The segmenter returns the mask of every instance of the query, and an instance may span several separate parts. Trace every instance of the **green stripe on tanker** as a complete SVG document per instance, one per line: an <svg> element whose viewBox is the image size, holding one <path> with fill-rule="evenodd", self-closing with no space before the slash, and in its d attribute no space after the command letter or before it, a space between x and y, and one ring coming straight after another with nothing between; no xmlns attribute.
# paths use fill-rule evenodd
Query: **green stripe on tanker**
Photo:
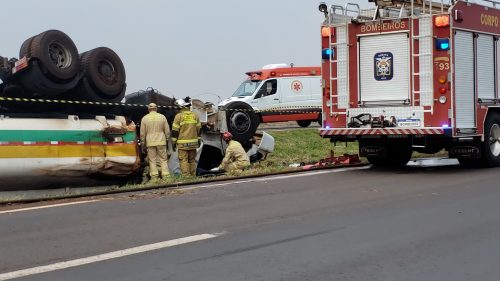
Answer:
<svg viewBox="0 0 500 281"><path fill-rule="evenodd" d="M0 142L21 142L25 141L40 142L49 141L72 142L87 141L94 142L103 142L107 141L101 131L67 130L69 131L55 130L0 130ZM136 132L127 132L123 137L124 142L130 142L136 139Z"/></svg>

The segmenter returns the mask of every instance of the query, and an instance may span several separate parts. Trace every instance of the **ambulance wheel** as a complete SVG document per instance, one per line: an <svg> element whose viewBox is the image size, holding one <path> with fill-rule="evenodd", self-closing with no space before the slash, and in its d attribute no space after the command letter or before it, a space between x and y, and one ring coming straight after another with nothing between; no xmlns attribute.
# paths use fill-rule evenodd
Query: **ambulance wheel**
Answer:
<svg viewBox="0 0 500 281"><path fill-rule="evenodd" d="M482 144L482 156L484 165L488 167L496 167L500 166L500 115L497 113L489 114L486 120L484 128L484 141Z"/></svg>
<svg viewBox="0 0 500 281"><path fill-rule="evenodd" d="M228 104L225 108L226 112L227 123L228 129L232 134L234 139L238 141L243 144L249 142L255 133L259 124L259 119L256 113L251 106L243 102L236 102Z"/></svg>
<svg viewBox="0 0 500 281"><path fill-rule="evenodd" d="M29 44L29 55L39 61L43 71L49 78L55 82L65 82L71 80L77 76L80 68L80 60L77 48L76 46L69 36L62 32L57 30L48 30L32 38L32 41L27 43L22 46L20 51L24 53L28 50L26 44Z"/></svg>
<svg viewBox="0 0 500 281"><path fill-rule="evenodd" d="M322 127L322 114L319 114L317 121L320 127L321 125Z"/></svg>
<svg viewBox="0 0 500 281"><path fill-rule="evenodd" d="M304 128L309 126L312 122L313 121L307 120L298 120L297 123L299 126Z"/></svg>

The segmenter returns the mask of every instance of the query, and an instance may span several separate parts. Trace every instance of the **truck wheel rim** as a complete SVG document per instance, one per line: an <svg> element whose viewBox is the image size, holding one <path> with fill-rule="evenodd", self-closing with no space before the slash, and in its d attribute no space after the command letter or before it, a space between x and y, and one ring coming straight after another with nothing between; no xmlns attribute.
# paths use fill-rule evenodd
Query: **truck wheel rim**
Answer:
<svg viewBox="0 0 500 281"><path fill-rule="evenodd" d="M52 42L49 46L49 55L50 59L57 68L64 69L70 67L72 60L71 52L68 49L58 42Z"/></svg>
<svg viewBox="0 0 500 281"><path fill-rule="evenodd" d="M489 140L490 148L491 153L496 157L498 157L500 154L500 126L497 124L495 124L491 127L490 132L490 136Z"/></svg>
<svg viewBox="0 0 500 281"><path fill-rule="evenodd" d="M110 85L114 83L115 81L115 70L113 65L110 61L106 60L100 60L98 64L98 71L99 75L101 78L101 80Z"/></svg>
<svg viewBox="0 0 500 281"><path fill-rule="evenodd" d="M248 116L245 113L241 112L237 112L232 115L230 125L232 129L239 133L243 133L249 130L250 125L250 121Z"/></svg>

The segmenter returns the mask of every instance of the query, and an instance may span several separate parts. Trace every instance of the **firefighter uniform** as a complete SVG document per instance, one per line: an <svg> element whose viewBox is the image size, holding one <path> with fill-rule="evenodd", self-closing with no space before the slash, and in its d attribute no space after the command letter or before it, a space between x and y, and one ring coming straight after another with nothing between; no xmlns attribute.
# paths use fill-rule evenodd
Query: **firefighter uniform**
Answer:
<svg viewBox="0 0 500 281"><path fill-rule="evenodd" d="M190 175L194 176L196 173L196 165L195 161L196 155L196 150L199 146L201 138L200 134L201 128L201 124L197 115L189 110L189 108L182 108L180 113L176 114L172 127L172 141L178 150L178 155L181 171L183 175Z"/></svg>
<svg viewBox="0 0 500 281"><path fill-rule="evenodd" d="M147 146L147 153L149 164L149 173L152 180L157 179L159 175L157 165L159 162L162 177L166 178L170 176L167 163L168 159L167 150L167 142L170 135L170 129L166 117L156 111L156 104L150 104L149 106L150 112L141 119L140 134L141 144Z"/></svg>
<svg viewBox="0 0 500 281"><path fill-rule="evenodd" d="M248 156L242 146L239 142L234 140L230 140L226 150L226 154L219 167L219 169L222 169L232 174L238 174L242 172L242 171L250 166L250 161Z"/></svg>

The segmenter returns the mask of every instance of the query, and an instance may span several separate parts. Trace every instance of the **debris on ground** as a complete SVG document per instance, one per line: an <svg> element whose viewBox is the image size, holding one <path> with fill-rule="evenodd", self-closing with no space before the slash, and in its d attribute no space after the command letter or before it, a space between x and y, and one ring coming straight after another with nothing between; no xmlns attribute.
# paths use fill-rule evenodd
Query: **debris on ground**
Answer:
<svg viewBox="0 0 500 281"><path fill-rule="evenodd" d="M341 156L335 156L333 150L330 151L330 157L322 159L315 163L311 163L307 164L303 162L299 163L293 163L288 166L294 168L299 168L303 170L306 170L315 168L335 166L342 165L349 165L361 163L360 159L358 154L344 154Z"/></svg>

